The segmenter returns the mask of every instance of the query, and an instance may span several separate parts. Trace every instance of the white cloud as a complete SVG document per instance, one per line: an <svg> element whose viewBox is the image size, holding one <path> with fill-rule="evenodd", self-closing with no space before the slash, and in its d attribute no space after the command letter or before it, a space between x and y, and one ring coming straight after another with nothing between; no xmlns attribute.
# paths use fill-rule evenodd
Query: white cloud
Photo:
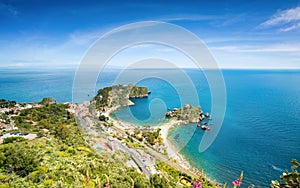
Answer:
<svg viewBox="0 0 300 188"><path fill-rule="evenodd" d="M298 44L273 44L275 45L258 46L260 45L246 46L242 46L244 45L238 46L221 46L211 47L208 49L215 50L228 52L232 52L234 53L238 52L253 53L270 52L270 53L274 52L279 53L277 52L288 53L299 53L300 55L300 45Z"/></svg>
<svg viewBox="0 0 300 188"><path fill-rule="evenodd" d="M279 30L284 32L294 30L298 28L300 28L300 6L295 8L284 10L285 11L280 11L275 14L268 20L262 23L261 26L264 27L282 26L283 27Z"/></svg>
<svg viewBox="0 0 300 188"><path fill-rule="evenodd" d="M298 28L300 28L300 22L297 24L295 24L286 28L279 29L281 30L279 31L286 32L297 29Z"/></svg>

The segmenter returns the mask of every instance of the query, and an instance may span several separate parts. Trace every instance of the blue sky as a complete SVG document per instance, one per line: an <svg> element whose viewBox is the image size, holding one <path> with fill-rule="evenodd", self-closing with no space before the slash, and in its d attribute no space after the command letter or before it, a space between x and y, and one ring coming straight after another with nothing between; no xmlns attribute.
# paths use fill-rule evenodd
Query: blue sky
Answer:
<svg viewBox="0 0 300 188"><path fill-rule="evenodd" d="M153 0L149 1L97 1L66 1L60 2L56 1L38 0L0 0L0 67L76 67L87 50L99 37L117 27L134 22L145 21L163 21L179 25L196 34L200 39L204 41L219 64L223 68L275 68L279 69L300 68L300 1L290 0L240 1L236 0L202 1ZM124 58L138 54L133 49L123 54ZM180 66L187 66L182 59ZM155 47L142 48L149 51ZM175 55L173 51L170 56ZM122 61L121 57L117 60Z"/></svg>

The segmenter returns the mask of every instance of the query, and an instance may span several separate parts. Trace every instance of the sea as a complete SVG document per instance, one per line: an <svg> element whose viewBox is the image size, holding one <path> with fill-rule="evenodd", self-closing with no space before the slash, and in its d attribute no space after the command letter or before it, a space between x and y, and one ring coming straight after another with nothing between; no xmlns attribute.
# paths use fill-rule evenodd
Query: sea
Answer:
<svg viewBox="0 0 300 188"><path fill-rule="evenodd" d="M216 105L213 100L213 96L220 94L225 95L226 103L226 111L222 125L214 125L214 114L211 114L210 126L212 130L216 126L222 126L214 141L206 151L198 152L199 145L204 134L208 134L194 124L190 124L174 127L169 133L169 140L174 144L185 159L190 162L193 167L204 170L209 178L221 183L226 182L230 185L233 180L237 179L243 170L244 176L242 187L254 186L261 187L269 187L271 180L278 179L285 169L290 171L291 159L300 159L300 70L221 70L224 79L222 83L217 83L209 81L205 71L198 69L184 69L180 70L168 69L132 69L128 70L110 69L101 72L96 82L95 93L100 88L116 84L126 84L133 83L137 85L148 87L151 92L148 98L133 99L135 106L124 107L112 114L116 118L140 126L156 126L166 122L165 113L169 110L180 107L186 103L201 107L203 111L211 113L212 105ZM19 102L39 102L45 97L54 97L59 103L72 102L73 96L73 81L76 74L76 69L57 69L53 70L41 69L23 69L1 68L0 73L0 99L15 100ZM213 84L224 84L225 89L218 93L212 93Z"/></svg>

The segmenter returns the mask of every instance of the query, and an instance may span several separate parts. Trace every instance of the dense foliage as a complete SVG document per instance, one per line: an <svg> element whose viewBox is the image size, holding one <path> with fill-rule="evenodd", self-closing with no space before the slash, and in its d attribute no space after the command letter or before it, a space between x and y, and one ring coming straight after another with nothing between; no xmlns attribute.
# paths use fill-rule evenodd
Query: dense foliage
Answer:
<svg viewBox="0 0 300 188"><path fill-rule="evenodd" d="M112 156L104 154L102 155L95 153L85 141L83 136L76 125L73 115L66 111L67 105L57 104L59 105L50 105L37 108L28 109L21 111L20 116L14 117L19 128L24 131L41 133L41 137L31 141L9 143L0 145L0 187L88 187L105 186L107 183L106 175L110 182L111 187L130 187L133 180L136 187L151 187L150 181L135 170L123 166L127 156L121 152ZM49 130L49 135L42 131L45 129Z"/></svg>
<svg viewBox="0 0 300 188"><path fill-rule="evenodd" d="M11 143L16 142L21 142L27 140L25 138L18 136L14 137L8 137L3 140L3 144Z"/></svg>
<svg viewBox="0 0 300 188"><path fill-rule="evenodd" d="M186 104L181 108L175 109L171 112L167 112L166 115L167 117L171 118L173 117L178 119L179 120L190 122L197 122L200 116L203 112L199 106L197 107L191 106L193 105Z"/></svg>
<svg viewBox="0 0 300 188"><path fill-rule="evenodd" d="M106 87L102 89L99 89L97 94L94 98L95 102L96 100L96 105L97 109L105 111L104 110L105 108L110 107L111 107L110 103L111 103L110 99L109 95L110 97L110 92L112 89L112 87Z"/></svg>
<svg viewBox="0 0 300 188"><path fill-rule="evenodd" d="M165 163L161 162L159 162L156 164L156 168L162 173L164 177L167 181L169 186L172 187L180 187L178 184L180 181L182 187L191 187L196 180L197 179L194 179L185 173L179 171ZM208 187L217 188L218 186L213 184L211 181L204 177L201 177L202 181L202 186L204 187ZM185 186L182 186L183 185Z"/></svg>
<svg viewBox="0 0 300 188"><path fill-rule="evenodd" d="M161 143L163 141L161 137L160 138L160 133L161 129L156 129L158 130L152 130L154 131L148 130L143 130L142 133L143 138L145 138L147 142L151 144L152 145L156 144L157 143Z"/></svg>
<svg viewBox="0 0 300 188"><path fill-rule="evenodd" d="M68 111L66 109L69 105L62 104L48 105L42 107L26 109L21 111L19 116L13 117L16 124L20 131L36 133L40 136L44 135L49 131L51 135L53 135L58 138L62 141L66 143L70 142L73 140L77 140L76 138L78 135L78 129L76 125L74 116Z"/></svg>
<svg viewBox="0 0 300 188"><path fill-rule="evenodd" d="M129 97L132 98L137 98L144 97L148 95L148 89L145 87L135 86L134 85L130 91Z"/></svg>
<svg viewBox="0 0 300 188"><path fill-rule="evenodd" d="M96 108L99 110L104 111L108 108L116 106L125 106L131 103L128 98L132 98L147 97L148 95L148 89L145 87L136 86L132 84L128 84L130 85L117 85L100 89L99 88L97 95L92 99L97 102L96 103Z"/></svg>

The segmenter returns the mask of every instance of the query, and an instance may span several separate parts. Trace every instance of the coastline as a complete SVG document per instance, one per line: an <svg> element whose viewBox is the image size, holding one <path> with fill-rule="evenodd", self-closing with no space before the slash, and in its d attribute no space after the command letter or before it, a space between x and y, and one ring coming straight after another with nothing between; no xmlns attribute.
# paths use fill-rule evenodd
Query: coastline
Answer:
<svg viewBox="0 0 300 188"><path fill-rule="evenodd" d="M221 183L216 181L207 176L205 173L201 174L202 172L198 170L200 169L195 168L185 159L183 155L179 153L179 151L175 145L168 139L169 130L174 126L180 126L184 124L184 122L180 121L173 120L169 120L169 121L159 126L158 128L161 128L161 135L164 141L164 143L167 149L168 156L171 158L175 159L180 165L188 170L190 170L194 173L198 175L202 174L201 175L210 181L214 184L219 186L223 184Z"/></svg>
<svg viewBox="0 0 300 188"><path fill-rule="evenodd" d="M191 164L187 161L184 158L179 152L175 145L168 139L169 130L174 126L180 125L182 122L175 120L168 120L168 122L163 123L157 126L153 126L153 128L158 129L160 128L161 129L160 133L167 151L167 155L169 158L170 159L175 159L179 165L188 170L189 170L193 169ZM103 114L110 118L110 119L117 127L118 128L124 127L125 128L133 128L137 126L131 123L125 122L121 120L117 120L112 117L111 114L112 113L119 109L122 106L117 106L109 109L105 112Z"/></svg>
<svg viewBox="0 0 300 188"><path fill-rule="evenodd" d="M192 167L184 158L179 152L175 145L170 142L170 140L168 140L168 137L169 129L174 126L179 125L182 123L179 121L173 120L169 120L168 122L160 124L159 126L153 126L153 128L158 129L160 128L161 129L160 133L163 140L163 142L166 148L168 157L176 160L180 165L186 169L192 169ZM112 117L111 114L112 113L119 109L122 106L118 106L110 108L105 112L102 114L110 118L110 120L116 125L117 123L117 125L121 124L121 126L125 128L135 127L137 126L131 123L125 122L121 120L117 120Z"/></svg>
<svg viewBox="0 0 300 188"><path fill-rule="evenodd" d="M170 161L170 159L174 159L181 166L185 169L190 171L196 175L198 176L202 173L199 169L195 168L185 159L183 155L179 153L179 151L173 143L168 139L169 131L172 127L181 125L184 123L182 122L177 120L171 119L166 122L161 124L157 126L153 126L153 128L157 129L161 129L160 133L167 151L167 155ZM117 120L112 117L111 114L112 113L118 110L121 106L117 106L109 109L105 112L103 114L110 118L111 121L116 125L117 125L117 128L133 128L137 126L133 124L121 120ZM219 183L214 180L210 179L205 173L201 175L210 181L214 184L219 186L223 184Z"/></svg>
<svg viewBox="0 0 300 188"><path fill-rule="evenodd" d="M164 123L158 127L156 127L161 129L161 137L163 138L164 144L167 150L167 154L169 158L173 158L174 159L182 166L187 169L192 169L192 167L184 158L179 152L175 145L172 143L171 142L168 138L169 131L171 127L181 124L181 122L175 120L171 120L165 123Z"/></svg>

